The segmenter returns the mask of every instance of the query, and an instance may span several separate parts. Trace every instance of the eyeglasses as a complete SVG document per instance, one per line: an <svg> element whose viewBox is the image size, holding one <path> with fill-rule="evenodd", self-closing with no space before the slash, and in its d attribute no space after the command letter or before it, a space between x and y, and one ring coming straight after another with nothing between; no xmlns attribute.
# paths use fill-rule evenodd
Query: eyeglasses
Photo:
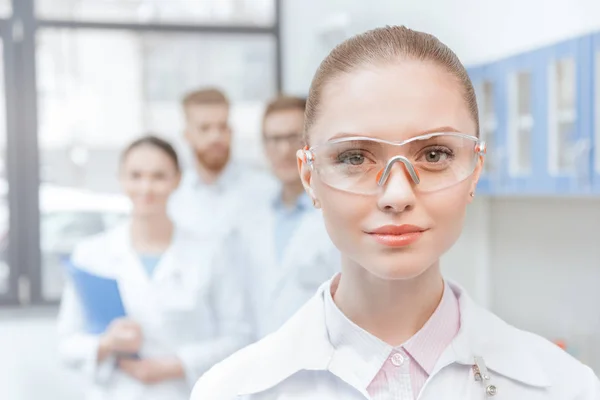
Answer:
<svg viewBox="0 0 600 400"><path fill-rule="evenodd" d="M400 162L404 167L404 172L420 192L432 192L452 186L468 178L474 171L479 158L484 156L486 150L485 143L474 136L458 133L433 133L412 138L401 143L366 137L350 137L338 139L303 150L304 160L325 184L337 189L358 194L374 194L380 191L391 174L393 165Z"/></svg>

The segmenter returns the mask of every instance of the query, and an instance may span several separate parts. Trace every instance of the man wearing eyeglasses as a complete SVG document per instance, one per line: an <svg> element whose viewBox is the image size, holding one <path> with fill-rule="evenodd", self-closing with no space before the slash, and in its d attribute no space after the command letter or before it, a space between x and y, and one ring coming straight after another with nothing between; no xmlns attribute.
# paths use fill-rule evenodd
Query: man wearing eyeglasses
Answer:
<svg viewBox="0 0 600 400"><path fill-rule="evenodd" d="M263 142L266 158L273 174L278 180L279 188L270 199L252 213L246 213L230 240L226 240L223 252L229 254L228 262L241 267L250 301L254 339L259 339L278 328L302 306L317 290L319 286L339 270L339 254L327 235L321 214L304 191L298 172L296 152L303 147L302 134L304 119L305 99L286 96L277 98L267 105L263 120Z"/></svg>
<svg viewBox="0 0 600 400"><path fill-rule="evenodd" d="M266 193L273 190L273 181L265 174L230 160L232 132L229 123L230 104L224 93L215 88L205 88L188 93L182 100L185 122L185 138L194 155L193 169L185 171L180 187L173 197L169 205L170 214L178 225L201 234L216 237L226 234L231 230L241 209L253 206L264 201Z"/></svg>

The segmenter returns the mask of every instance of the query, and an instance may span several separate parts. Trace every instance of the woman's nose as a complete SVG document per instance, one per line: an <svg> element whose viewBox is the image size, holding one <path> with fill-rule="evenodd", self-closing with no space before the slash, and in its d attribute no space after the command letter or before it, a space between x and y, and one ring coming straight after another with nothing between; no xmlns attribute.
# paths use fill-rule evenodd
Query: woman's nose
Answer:
<svg viewBox="0 0 600 400"><path fill-rule="evenodd" d="M418 180L418 175L416 170L410 170L410 167L401 162L397 162L388 167L388 171L381 174L378 179L384 178L384 173L386 179L383 180L382 191L378 199L378 206L382 211L389 212L394 212L398 213L412 209L415 204L416 198L414 190L415 176Z"/></svg>

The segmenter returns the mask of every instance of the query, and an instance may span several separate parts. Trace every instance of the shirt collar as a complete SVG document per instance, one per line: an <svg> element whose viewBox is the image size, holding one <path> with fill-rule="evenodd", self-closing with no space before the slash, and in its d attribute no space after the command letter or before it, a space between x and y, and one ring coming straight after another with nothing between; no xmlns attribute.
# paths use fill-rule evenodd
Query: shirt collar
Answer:
<svg viewBox="0 0 600 400"><path fill-rule="evenodd" d="M340 359L340 364L352 365L355 370L354 375L361 387L366 389L379 372L394 348L350 321L339 309L335 303L332 294L336 292L339 279L338 275L332 282L329 290L325 291L324 297L325 307L325 322L331 343L335 349L334 358L334 364ZM445 284L443 293L440 303L426 324L411 338L404 344L400 346L423 368L428 375L432 373L437 361L456 335L460 325L460 313L458 301L449 286Z"/></svg>
<svg viewBox="0 0 600 400"><path fill-rule="evenodd" d="M415 359L427 374L431 375L438 360L441 355L455 337L459 331L460 325L460 309L458 300L449 285L445 282L442 298L436 310L422 328L411 338L403 345L404 349Z"/></svg>

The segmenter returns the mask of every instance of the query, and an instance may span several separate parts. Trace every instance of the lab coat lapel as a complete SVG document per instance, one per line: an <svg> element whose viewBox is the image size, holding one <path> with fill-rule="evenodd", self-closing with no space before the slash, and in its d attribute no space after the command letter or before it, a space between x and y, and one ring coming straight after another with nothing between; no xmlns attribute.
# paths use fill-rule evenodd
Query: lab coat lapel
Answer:
<svg viewBox="0 0 600 400"><path fill-rule="evenodd" d="M171 244L162 255L150 280L154 283L172 279L179 281L183 279L182 273L184 265L181 265L181 260L176 260L175 254L179 241L180 232L176 227L173 233Z"/></svg>
<svg viewBox="0 0 600 400"><path fill-rule="evenodd" d="M448 282L459 299L461 320L461 327L456 337L440 358L432 374L434 375L444 368L455 363L467 366L471 369L475 363L475 357L481 357L490 373L490 384L494 382L494 376L500 375L526 385L541 388L550 386L550 380L539 363L533 356L530 349L519 344L522 342L515 337L516 328L511 327L499 318L475 303L458 284ZM474 379L472 373L470 379Z"/></svg>
<svg viewBox="0 0 600 400"><path fill-rule="evenodd" d="M473 399L485 398L486 382L475 382L472 370L476 357L482 357L490 373L490 383L499 375L532 387L545 388L551 385L550 380L537 360L531 355L531 350L519 344L515 337L516 328L511 327L489 312L475 304L458 285L448 282L458 297L461 311L461 328L454 341L443 353L422 390L419 399L424 400L438 399L440 393L457 393L458 388L462 388L458 398ZM260 359L255 367L244 376L238 396L258 393L268 390L301 370L331 371L343 380L350 381L352 377L338 375L333 358L335 351L329 340L324 319L323 294L330 286L329 280L319 288L318 292L307 304L276 332L257 344L264 347L264 353L271 355Z"/></svg>
<svg viewBox="0 0 600 400"><path fill-rule="evenodd" d="M111 250L114 249L114 261L115 277L118 283L122 300L128 317L141 322L152 320L153 310L153 303L148 301L151 300L152 289L151 282L131 244L130 233L130 224L126 223L113 231L110 235L109 246Z"/></svg>
<svg viewBox="0 0 600 400"><path fill-rule="evenodd" d="M237 395L241 396L259 393L269 389L301 370L326 370L330 362L334 350L329 341L326 327L324 323L323 291L330 286L328 281L319 290L296 314L277 331L256 345L264 347L266 353L274 355L277 359L261 358L255 368L246 375Z"/></svg>
<svg viewBox="0 0 600 400"><path fill-rule="evenodd" d="M128 283L139 285L142 284L149 285L149 279L143 268L142 264L132 246L130 231L130 223L128 222L115 229L110 235L110 242L108 251L114 250L115 256L115 275L121 285Z"/></svg>

